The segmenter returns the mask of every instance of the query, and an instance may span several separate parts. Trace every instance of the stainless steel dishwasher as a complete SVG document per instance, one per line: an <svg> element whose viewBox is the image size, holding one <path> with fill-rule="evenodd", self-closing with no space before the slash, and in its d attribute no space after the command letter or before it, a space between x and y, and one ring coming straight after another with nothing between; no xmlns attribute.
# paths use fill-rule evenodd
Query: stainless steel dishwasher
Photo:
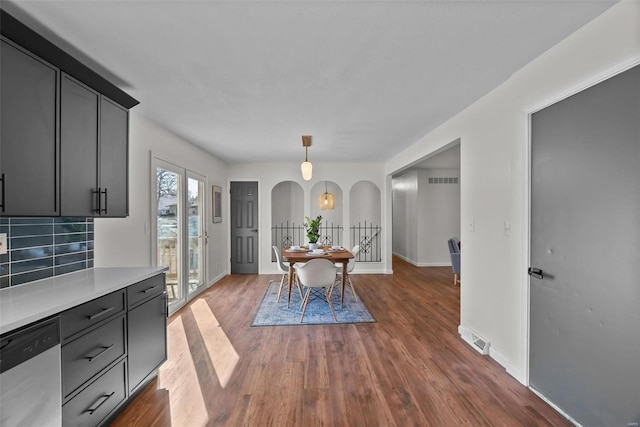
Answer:
<svg viewBox="0 0 640 427"><path fill-rule="evenodd" d="M0 425L4 427L50 426L61 427L62 421L61 368L59 318L55 317L27 327L16 332L12 332L0 337Z"/></svg>

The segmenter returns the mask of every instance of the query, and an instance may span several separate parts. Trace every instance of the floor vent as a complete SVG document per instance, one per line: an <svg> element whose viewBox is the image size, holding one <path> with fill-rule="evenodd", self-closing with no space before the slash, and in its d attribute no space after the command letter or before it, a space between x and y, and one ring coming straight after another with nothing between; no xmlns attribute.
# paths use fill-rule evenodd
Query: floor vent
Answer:
<svg viewBox="0 0 640 427"><path fill-rule="evenodd" d="M484 338L480 336L468 328L459 326L459 332L463 340L467 342L472 347L482 355L489 355L490 343Z"/></svg>
<svg viewBox="0 0 640 427"><path fill-rule="evenodd" d="M482 338L473 333L472 332L471 337L473 345L480 353L484 355L488 355L489 351L490 343Z"/></svg>

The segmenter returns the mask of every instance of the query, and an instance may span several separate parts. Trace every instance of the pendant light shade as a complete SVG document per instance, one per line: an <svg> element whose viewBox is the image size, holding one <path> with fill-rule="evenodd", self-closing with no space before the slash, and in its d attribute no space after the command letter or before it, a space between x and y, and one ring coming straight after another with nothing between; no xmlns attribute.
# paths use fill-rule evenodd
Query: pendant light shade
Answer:
<svg viewBox="0 0 640 427"><path fill-rule="evenodd" d="M319 196L319 206L321 210L330 210L334 209L334 198L333 194L327 192L327 183L325 180L325 192Z"/></svg>
<svg viewBox="0 0 640 427"><path fill-rule="evenodd" d="M311 144L311 136L307 135L302 135L302 142L305 149L305 161L301 165L301 171L303 179L307 181L311 180L312 176L312 164L308 160L308 148Z"/></svg>
<svg viewBox="0 0 640 427"><path fill-rule="evenodd" d="M301 165L301 170L302 176L305 181L309 181L312 177L312 165L309 161L304 161Z"/></svg>

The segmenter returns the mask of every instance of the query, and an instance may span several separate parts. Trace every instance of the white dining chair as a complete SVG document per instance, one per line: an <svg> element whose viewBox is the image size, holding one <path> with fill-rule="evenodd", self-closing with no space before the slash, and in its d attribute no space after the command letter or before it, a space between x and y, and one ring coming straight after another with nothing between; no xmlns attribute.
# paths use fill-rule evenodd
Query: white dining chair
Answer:
<svg viewBox="0 0 640 427"><path fill-rule="evenodd" d="M358 296L357 295L354 287L350 279L349 274L354 270L355 266L355 259L358 255L361 250L360 245L355 245L351 251L354 257L347 265L347 274L344 282L349 284L352 290L355 299L358 300ZM336 280L334 287L341 285L343 267L343 263L335 263L336 273L337 273Z"/></svg>
<svg viewBox="0 0 640 427"><path fill-rule="evenodd" d="M335 282L336 274L336 270L333 263L327 259L315 258L303 264L300 264L296 269L297 276L300 283L307 288L303 299L302 308L302 314L300 320L302 324L305 313L310 297L312 289L316 289L321 288L324 296L330 308L334 318L337 323L337 318L331 300L331 290Z"/></svg>
<svg viewBox="0 0 640 427"><path fill-rule="evenodd" d="M281 259L280 254L278 247L274 245L272 248L276 258L278 271L282 274L278 291L277 302L279 302L285 283L286 283L288 287L288 282L289 268L285 265L284 265ZM291 282L296 284L300 295L301 301L303 298L302 291L294 271L294 275ZM276 281L277 280L270 280L269 284Z"/></svg>

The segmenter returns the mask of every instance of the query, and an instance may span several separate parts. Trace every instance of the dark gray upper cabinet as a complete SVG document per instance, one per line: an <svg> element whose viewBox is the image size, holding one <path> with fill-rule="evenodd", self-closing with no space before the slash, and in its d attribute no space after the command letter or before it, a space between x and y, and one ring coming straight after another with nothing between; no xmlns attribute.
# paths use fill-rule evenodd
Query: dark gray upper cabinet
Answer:
<svg viewBox="0 0 640 427"><path fill-rule="evenodd" d="M95 216L98 212L99 199L98 188L98 116L100 95L63 73L61 81L60 135L61 147L61 215L66 216Z"/></svg>
<svg viewBox="0 0 640 427"><path fill-rule="evenodd" d="M1 90L0 103L0 185L0 216L59 216L58 192L57 92L58 69L40 60L7 40L2 39L0 50L0 86Z"/></svg>
<svg viewBox="0 0 640 427"><path fill-rule="evenodd" d="M127 215L128 201L127 192L128 160L128 111L114 103L88 87L63 73L61 81L61 208L63 216L96 216L123 217Z"/></svg>
<svg viewBox="0 0 640 427"><path fill-rule="evenodd" d="M136 100L18 21L0 8L0 32L2 36L0 86L0 216L94 216L123 217L128 215L128 109L138 104Z"/></svg>
<svg viewBox="0 0 640 427"><path fill-rule="evenodd" d="M122 107L103 96L101 100L100 115L100 137L99 166L101 191L106 192L102 195L101 216L116 217L123 217L128 216L128 110Z"/></svg>

